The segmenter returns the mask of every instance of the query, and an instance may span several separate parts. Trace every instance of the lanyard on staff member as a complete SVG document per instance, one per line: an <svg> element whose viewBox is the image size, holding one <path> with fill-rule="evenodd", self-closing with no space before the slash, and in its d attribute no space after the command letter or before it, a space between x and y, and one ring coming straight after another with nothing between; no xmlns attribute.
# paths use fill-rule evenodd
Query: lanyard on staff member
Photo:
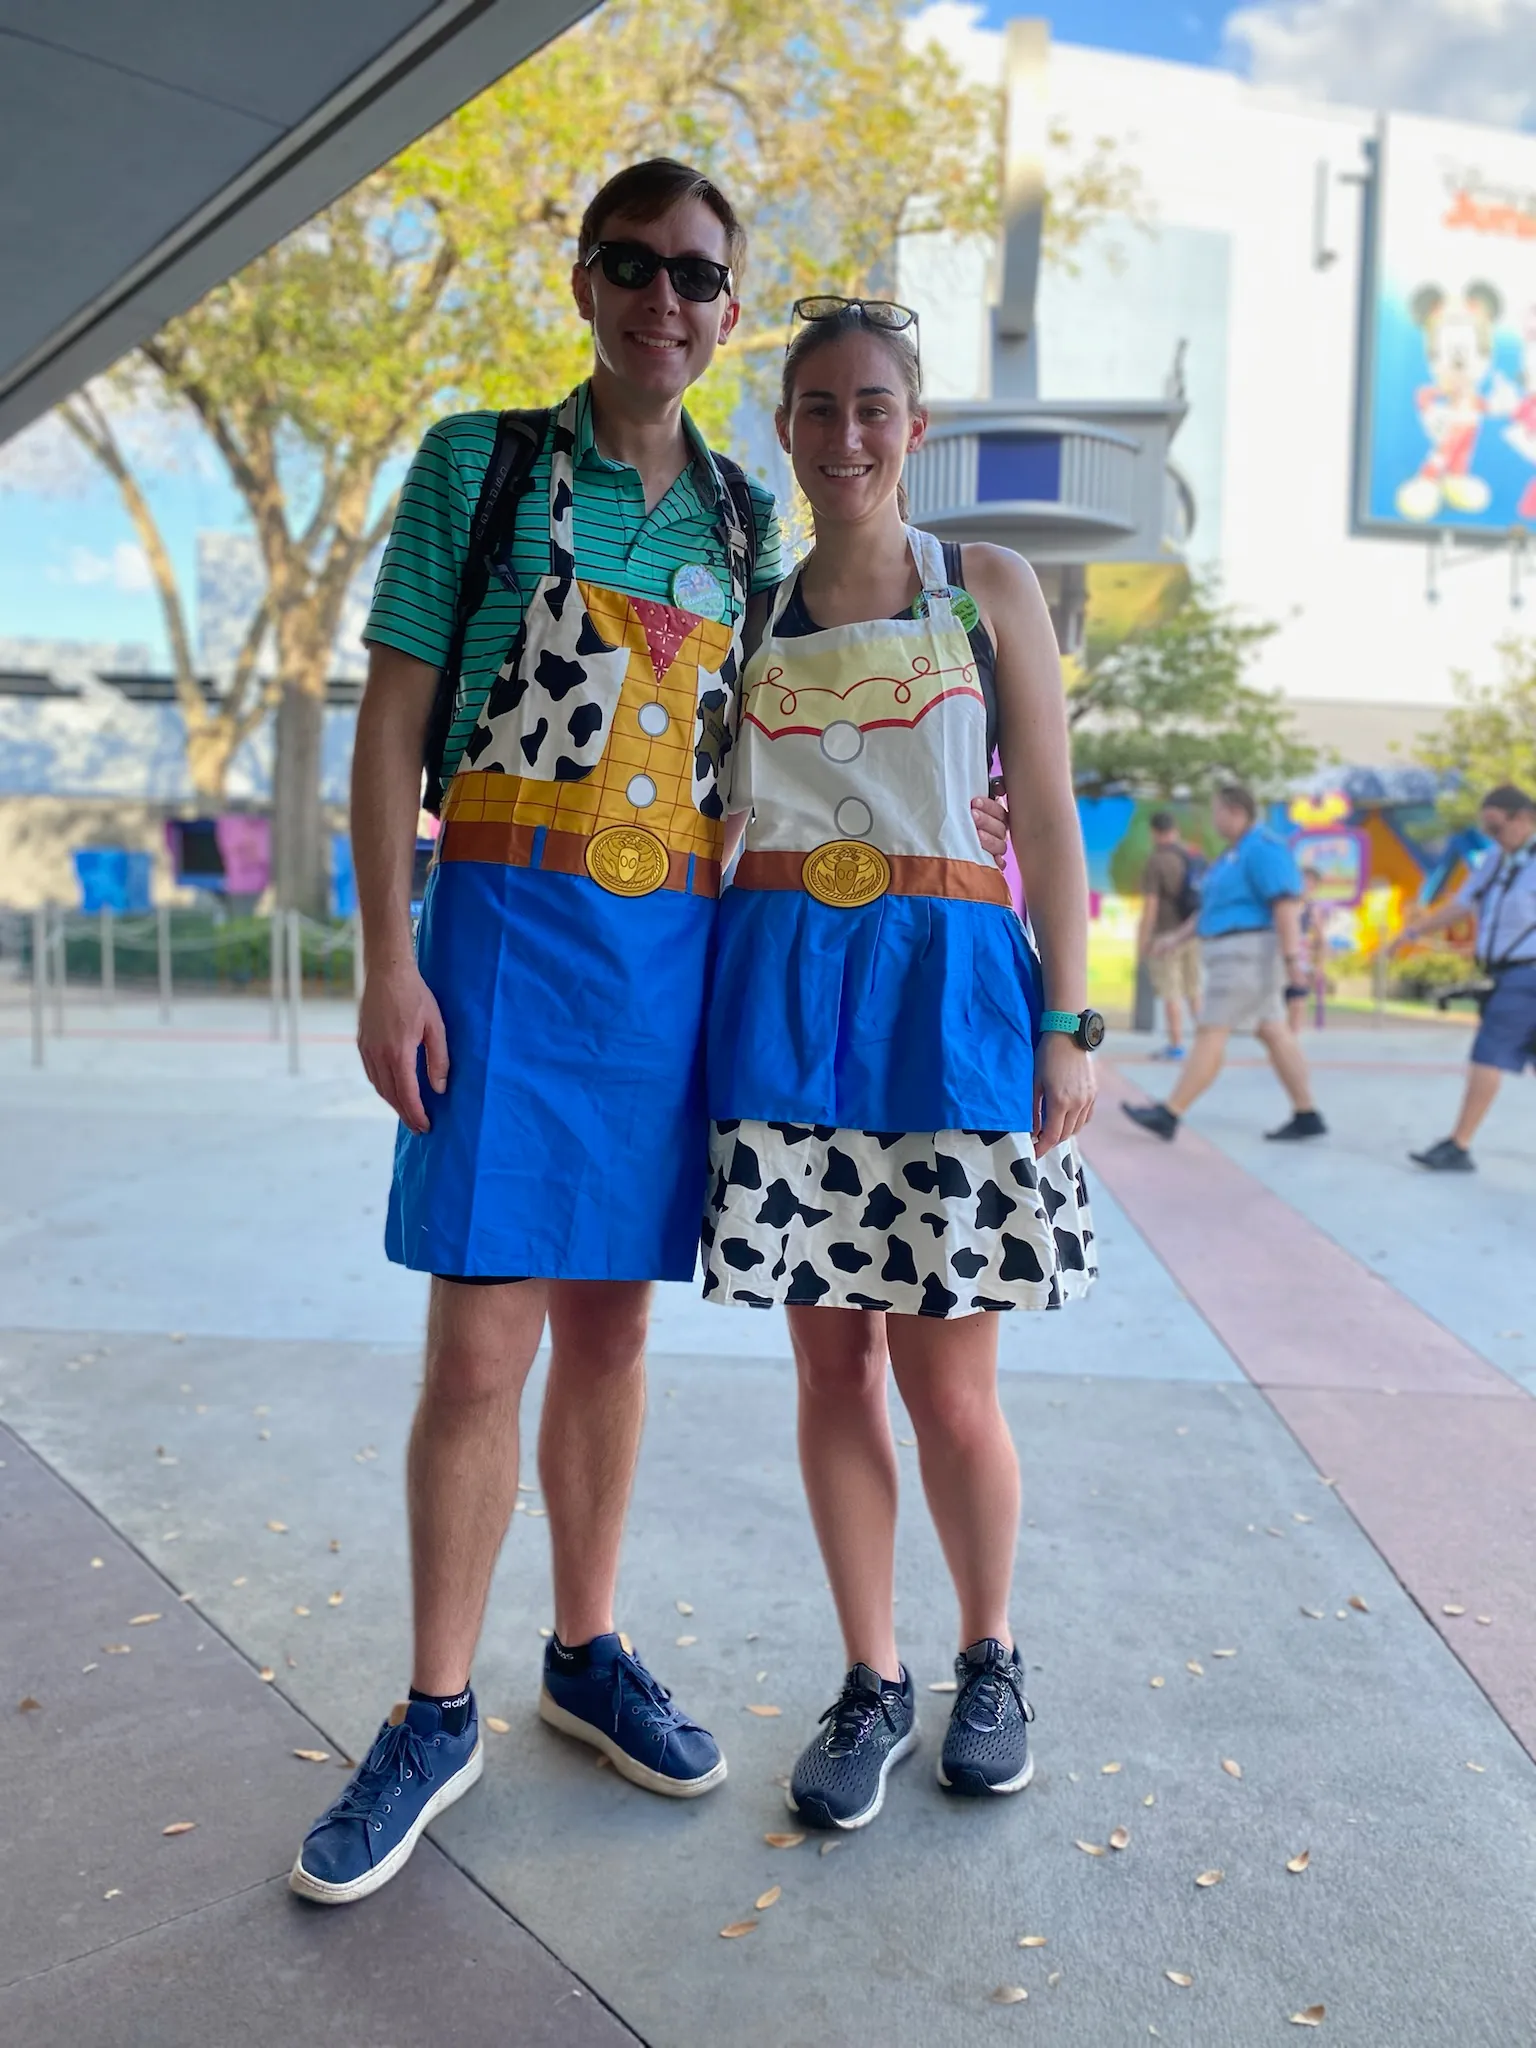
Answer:
<svg viewBox="0 0 1536 2048"><path fill-rule="evenodd" d="M1519 876L1529 861L1536 856L1536 839L1532 839L1516 850L1503 854L1499 868L1478 895L1479 911L1486 911L1487 943L1491 947L1507 900ZM1519 949L1536 934L1535 918L1507 946L1499 958L1486 958L1478 962L1484 972L1495 973L1513 966L1527 964L1515 957ZM1497 902L1490 901L1495 887L1498 891Z"/></svg>

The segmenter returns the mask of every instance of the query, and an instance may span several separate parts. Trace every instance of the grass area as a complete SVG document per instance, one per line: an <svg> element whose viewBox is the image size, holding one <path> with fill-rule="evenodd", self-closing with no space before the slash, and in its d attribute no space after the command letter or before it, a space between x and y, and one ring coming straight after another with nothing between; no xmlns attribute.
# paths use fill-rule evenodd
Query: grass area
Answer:
<svg viewBox="0 0 1536 2048"><path fill-rule="evenodd" d="M244 990L271 984L271 922L266 917L219 917L200 911L172 910L169 920L173 983L180 988ZM317 992L351 993L353 927L343 919L322 924L306 919L301 929L302 977ZM113 940L114 973L119 985L158 984L158 931L154 916L123 916L115 921ZM102 970L101 922L97 916L72 914L65 925L65 961L68 981L99 984ZM23 972L30 973L31 924L24 926L22 948Z"/></svg>

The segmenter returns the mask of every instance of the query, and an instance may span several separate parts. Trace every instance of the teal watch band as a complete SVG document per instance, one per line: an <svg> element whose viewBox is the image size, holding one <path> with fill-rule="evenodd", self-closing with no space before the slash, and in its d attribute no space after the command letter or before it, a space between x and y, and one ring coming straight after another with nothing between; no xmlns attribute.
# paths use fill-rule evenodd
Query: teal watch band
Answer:
<svg viewBox="0 0 1536 2048"><path fill-rule="evenodd" d="M1075 1035L1079 1029L1080 1020L1079 1013L1049 1010L1042 1013L1041 1030L1045 1032L1058 1032Z"/></svg>

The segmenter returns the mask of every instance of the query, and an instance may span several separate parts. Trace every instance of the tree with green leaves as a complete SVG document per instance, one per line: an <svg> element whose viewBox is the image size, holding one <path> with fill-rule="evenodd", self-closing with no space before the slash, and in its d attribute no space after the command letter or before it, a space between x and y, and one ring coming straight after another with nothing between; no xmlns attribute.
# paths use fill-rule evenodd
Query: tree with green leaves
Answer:
<svg viewBox="0 0 1536 2048"><path fill-rule="evenodd" d="M1447 824L1455 827L1476 823L1480 798L1490 789L1509 782L1536 794L1536 641L1509 639L1500 645L1501 673L1493 683L1479 686L1464 672L1452 679L1457 702L1434 732L1416 742L1415 755L1425 766L1458 777L1457 785L1442 798L1439 808Z"/></svg>
<svg viewBox="0 0 1536 2048"><path fill-rule="evenodd" d="M1085 658L1068 671L1068 706L1076 787L1087 795L1122 789L1147 797L1169 798L1206 788L1222 776L1235 777L1261 791L1275 791L1315 766L1315 752L1298 740L1283 700L1246 680L1253 653L1278 630L1272 623L1243 620L1207 586L1186 586L1163 612L1104 645L1089 640Z"/></svg>
<svg viewBox="0 0 1536 2048"><path fill-rule="evenodd" d="M753 238L745 322L689 404L707 434L724 443L745 391L766 389L782 345L786 307L797 293L828 284L853 294L879 289L903 237L991 232L996 224L1000 93L967 85L940 48L912 46L910 0L870 0L856 10L785 0L611 0L163 329L120 367L116 385L196 416L243 501L261 553L267 595L233 675L211 702L194 672L184 601L145 490L113 432L110 400L88 391L65 406L67 423L117 482L159 590L197 791L215 801L233 752L275 704L274 840L279 901L317 910L326 889L319 753L329 657L349 585L390 524L399 465L431 419L455 408L542 403L570 388L589 367L589 343L571 308L568 280L582 206L621 164L664 152L696 162L730 191ZM1102 141L1064 166L1047 208L1046 254L1067 255L1102 213L1128 205L1134 180ZM258 651L270 631L275 672L264 681Z"/></svg>

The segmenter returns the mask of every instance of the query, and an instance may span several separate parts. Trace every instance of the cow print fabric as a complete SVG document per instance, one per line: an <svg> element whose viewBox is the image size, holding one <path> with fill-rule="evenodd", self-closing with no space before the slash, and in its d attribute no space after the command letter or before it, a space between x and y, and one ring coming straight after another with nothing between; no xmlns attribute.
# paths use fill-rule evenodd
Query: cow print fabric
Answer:
<svg viewBox="0 0 1536 2048"><path fill-rule="evenodd" d="M820 1305L949 1318L1017 1308L1054 1309L1086 1293L1098 1274L1091 1213L1084 1171L1071 1142L1036 1160L1028 1134L969 1130L909 1133L857 1131L819 1125L731 1120L710 1126L710 1184L702 1229L705 1298L723 1305Z"/></svg>

